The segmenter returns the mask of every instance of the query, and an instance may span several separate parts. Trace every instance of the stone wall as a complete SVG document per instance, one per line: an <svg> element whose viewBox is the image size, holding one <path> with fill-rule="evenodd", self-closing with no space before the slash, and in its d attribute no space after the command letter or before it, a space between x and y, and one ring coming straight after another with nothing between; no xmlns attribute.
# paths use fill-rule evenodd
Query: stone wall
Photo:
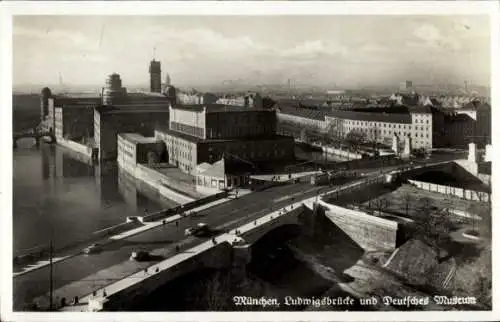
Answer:
<svg viewBox="0 0 500 322"><path fill-rule="evenodd" d="M189 195L192 191L190 186L189 191L186 184L167 177L161 173L142 165L138 164L134 169L128 168L127 171L136 178L143 181L149 185L153 188L158 191L159 194L165 197L174 201L182 204L191 202L195 199ZM169 188L170 185L181 191L179 192Z"/></svg>
<svg viewBox="0 0 500 322"><path fill-rule="evenodd" d="M398 224L393 221L369 215L363 212L349 209L330 204L320 201L321 206L325 207L325 216L342 230L346 234L361 247L368 251L377 250L394 250L396 246L398 228Z"/></svg>
<svg viewBox="0 0 500 322"><path fill-rule="evenodd" d="M63 138L57 138L57 143L64 147L69 149L80 154L81 154L86 157L90 160L93 160L97 158L98 149L87 146L70 140L67 140Z"/></svg>
<svg viewBox="0 0 500 322"><path fill-rule="evenodd" d="M126 310L138 299L146 296L161 286L167 283L196 270L208 267L218 269L231 266L232 260L232 247L227 243L221 243L211 248L204 252L189 258L157 273L151 275L139 282L132 284L125 289L108 297L103 306L103 311L111 311Z"/></svg>
<svg viewBox="0 0 500 322"><path fill-rule="evenodd" d="M338 149L330 147L321 146L322 150L327 153L330 154L346 158L351 159L361 159L362 157L362 155L358 153L355 153L348 151L340 149Z"/></svg>

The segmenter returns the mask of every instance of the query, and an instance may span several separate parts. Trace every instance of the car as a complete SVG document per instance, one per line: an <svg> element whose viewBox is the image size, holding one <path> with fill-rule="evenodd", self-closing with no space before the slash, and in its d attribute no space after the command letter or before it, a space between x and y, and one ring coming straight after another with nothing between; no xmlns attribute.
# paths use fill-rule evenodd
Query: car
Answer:
<svg viewBox="0 0 500 322"><path fill-rule="evenodd" d="M198 223L195 227L191 227L186 229L185 231L185 235L187 236L191 235L196 236L201 236L210 232L210 229L208 225L204 223Z"/></svg>
<svg viewBox="0 0 500 322"><path fill-rule="evenodd" d="M96 243L89 246L84 249L83 248L83 253L86 254L92 254L100 252L102 250L102 246L101 245Z"/></svg>
<svg viewBox="0 0 500 322"><path fill-rule="evenodd" d="M146 260L150 258L150 256L149 252L145 251L135 251L131 253L130 260L141 261L142 261Z"/></svg>

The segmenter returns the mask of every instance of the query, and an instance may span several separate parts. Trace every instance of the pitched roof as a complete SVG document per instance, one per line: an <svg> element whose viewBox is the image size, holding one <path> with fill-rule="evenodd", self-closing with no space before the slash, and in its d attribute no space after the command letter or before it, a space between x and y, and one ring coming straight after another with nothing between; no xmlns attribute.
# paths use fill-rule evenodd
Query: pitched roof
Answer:
<svg viewBox="0 0 500 322"><path fill-rule="evenodd" d="M178 104L172 107L175 109L178 109L198 111L202 111L206 107L207 113L228 112L237 112L246 111L265 110L261 109L258 109L240 106L229 105L221 104Z"/></svg>
<svg viewBox="0 0 500 322"><path fill-rule="evenodd" d="M146 137L140 134L136 133L119 133L118 136L120 136L128 141L138 144L139 143L144 143L142 144L160 142L162 142L153 137Z"/></svg>
<svg viewBox="0 0 500 322"><path fill-rule="evenodd" d="M353 120L368 121L382 122L391 123L399 123L412 124L411 115L408 113L397 113L375 112L365 112L345 110L335 110L328 112L327 116L336 118Z"/></svg>
<svg viewBox="0 0 500 322"><path fill-rule="evenodd" d="M480 109L488 109L492 107L487 103L482 102L475 100L477 101L471 101L462 107L461 110L472 110L474 111Z"/></svg>
<svg viewBox="0 0 500 322"><path fill-rule="evenodd" d="M223 157L222 159L210 165L209 163L209 166L197 167L198 173L207 176L219 178L224 178L226 173L225 161ZM204 170L202 169L205 168Z"/></svg>
<svg viewBox="0 0 500 322"><path fill-rule="evenodd" d="M277 110L281 113L294 116L315 120L324 121L326 113L327 113L327 109L323 108L313 108L301 107L297 105L292 105L285 103L281 102L277 104Z"/></svg>

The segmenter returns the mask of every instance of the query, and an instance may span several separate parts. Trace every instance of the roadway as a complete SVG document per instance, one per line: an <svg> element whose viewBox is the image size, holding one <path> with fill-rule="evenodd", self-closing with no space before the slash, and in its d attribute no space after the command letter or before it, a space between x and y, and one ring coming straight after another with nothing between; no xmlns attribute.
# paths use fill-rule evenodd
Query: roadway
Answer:
<svg viewBox="0 0 500 322"><path fill-rule="evenodd" d="M297 183L283 186L277 186L243 196L235 200L220 204L197 213L196 217L186 217L179 221L179 225L169 224L155 228L133 236L104 245L101 253L89 255L80 254L52 265L53 273L53 289L56 290L75 281L86 280L88 285L83 288L84 292L80 294L72 294L79 297L89 294L88 290L98 288L141 270L155 263L153 262L133 262L128 260L132 251L141 250L151 251L160 248L164 248L163 256L167 257L175 252L175 246L179 245L184 249L192 247L206 240L206 238L184 237L184 230L195 225L200 222L204 222L217 229L232 229L257 219L274 210L285 207L290 204L292 198L298 201L315 196L320 189L322 193L335 189L335 187L316 187L306 183ZM24 304L29 303L36 297L46 294L50 287L50 266L46 266L16 277L13 282L14 306L16 310L21 309ZM100 271L127 261L127 271L117 270L116 275L102 280L88 279L86 278Z"/></svg>
<svg viewBox="0 0 500 322"><path fill-rule="evenodd" d="M129 261L129 257L132 251L140 250L151 251L161 249L161 257L165 258L175 253L175 246L179 245L183 249L191 248L205 241L207 238L184 237L184 230L195 225L200 222L204 222L217 229L232 229L255 220L274 210L288 206L293 200L298 201L310 198L321 192L322 194L337 189L339 182L334 186L312 186L307 183L298 183L272 187L262 191L257 191L239 198L198 212L196 217L184 217L177 225L173 223L162 226L104 245L101 253L89 255L79 254L52 265L53 273L53 289L56 290L77 281L81 281L78 293L70 295L82 297L89 294L92 290L100 288L115 281L142 270L155 262L139 262ZM46 266L25 274L14 277L13 284L13 301L15 310L21 310L25 304L31 303L35 298L48 293L50 286L50 266ZM91 278L96 273L113 267L110 273L108 269L106 277L101 279ZM397 169L400 165L384 167L384 171L391 171ZM424 163L430 163L441 161L432 158ZM380 172L371 170L372 176ZM345 181L340 184L348 183Z"/></svg>

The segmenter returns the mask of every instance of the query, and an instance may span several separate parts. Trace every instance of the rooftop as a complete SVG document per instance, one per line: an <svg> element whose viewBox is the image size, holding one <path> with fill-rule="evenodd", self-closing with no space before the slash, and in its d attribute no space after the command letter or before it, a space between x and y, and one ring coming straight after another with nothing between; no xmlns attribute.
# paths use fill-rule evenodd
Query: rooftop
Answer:
<svg viewBox="0 0 500 322"><path fill-rule="evenodd" d="M407 113L388 113L383 111L375 112L354 111L348 110L333 110L328 112L327 116L342 119L356 120L365 121L370 121L392 123L400 123L411 124L411 114Z"/></svg>
<svg viewBox="0 0 500 322"><path fill-rule="evenodd" d="M263 109L258 109L246 107L230 105L220 104L201 104L183 105L179 104L172 107L175 109L179 109L195 111L201 111L205 108L207 109L207 113L228 112L232 112L255 111L268 111Z"/></svg>
<svg viewBox="0 0 500 322"><path fill-rule="evenodd" d="M53 95L57 98L84 99L100 99L100 94L96 92L66 92L62 93L60 93Z"/></svg>
<svg viewBox="0 0 500 322"><path fill-rule="evenodd" d="M149 143L155 143L159 141L154 138L155 137L145 137L140 134L136 133L119 133L118 135L122 137L122 138L126 140L137 144L140 143L144 144Z"/></svg>
<svg viewBox="0 0 500 322"><path fill-rule="evenodd" d="M226 173L225 161L223 157L222 159L212 164L207 163L203 163L197 166L197 172L205 176L215 177L220 178L224 178L224 177Z"/></svg>
<svg viewBox="0 0 500 322"><path fill-rule="evenodd" d="M127 96L135 98L135 97L140 98L163 98L167 99L167 98L164 94L155 92L145 92L139 91L137 92L129 92L128 91Z"/></svg>
<svg viewBox="0 0 500 322"><path fill-rule="evenodd" d="M136 104L114 105L111 107L100 107L96 108L97 112L108 114L131 114L138 113L136 114L143 113L168 113L169 110L165 104L159 104L161 103L155 104L152 103L148 104Z"/></svg>
<svg viewBox="0 0 500 322"><path fill-rule="evenodd" d="M281 102L277 104L278 111L281 113L294 116L305 118L316 120L323 121L325 120L325 116L328 112L328 110L323 108L319 109L315 109L300 107L297 105L293 105L289 103L283 103Z"/></svg>
<svg viewBox="0 0 500 322"><path fill-rule="evenodd" d="M275 135L271 137L256 137L246 138L224 139L203 139L187 134L170 129L165 126L159 125L155 130L159 132L175 136L184 140L195 143L212 142L225 142L238 141L243 143L246 141L267 140L271 140L283 138L288 138L287 136Z"/></svg>
<svg viewBox="0 0 500 322"><path fill-rule="evenodd" d="M472 101L468 103L461 108L457 109L460 110L470 110L475 111L479 109L489 109L492 107L487 103L486 103L478 101Z"/></svg>

